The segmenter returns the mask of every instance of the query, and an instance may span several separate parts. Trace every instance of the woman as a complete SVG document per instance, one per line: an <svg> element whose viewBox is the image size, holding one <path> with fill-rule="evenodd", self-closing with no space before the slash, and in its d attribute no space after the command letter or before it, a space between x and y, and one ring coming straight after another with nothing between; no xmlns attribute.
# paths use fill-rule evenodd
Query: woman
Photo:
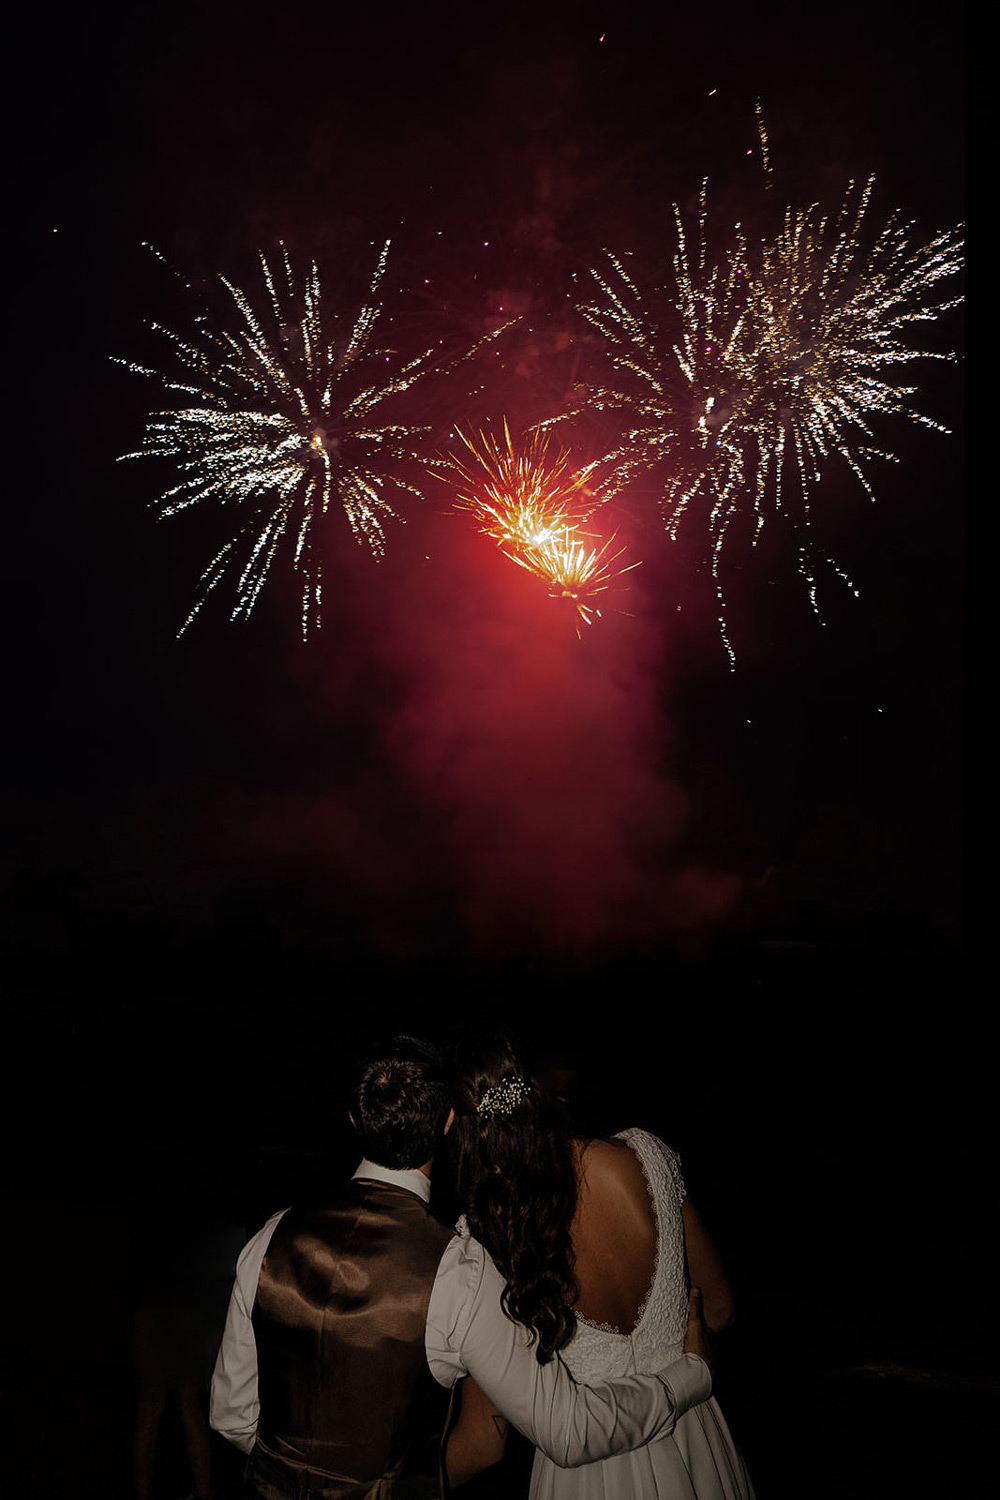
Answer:
<svg viewBox="0 0 1000 1500"><path fill-rule="evenodd" d="M691 1284L701 1287L705 1321L717 1333L733 1316L731 1289L718 1256L686 1193L676 1155L653 1135L632 1128L609 1140L573 1138L559 1106L531 1076L511 1040L500 1035L462 1039L453 1048L456 1119L450 1135L459 1198L469 1231L486 1246L507 1282L506 1311L531 1332L540 1362L559 1354L579 1381L664 1370L683 1350ZM672 1434L641 1449L574 1470L562 1470L536 1452L529 1500L752 1500L753 1489L717 1404L712 1398L684 1413Z"/></svg>

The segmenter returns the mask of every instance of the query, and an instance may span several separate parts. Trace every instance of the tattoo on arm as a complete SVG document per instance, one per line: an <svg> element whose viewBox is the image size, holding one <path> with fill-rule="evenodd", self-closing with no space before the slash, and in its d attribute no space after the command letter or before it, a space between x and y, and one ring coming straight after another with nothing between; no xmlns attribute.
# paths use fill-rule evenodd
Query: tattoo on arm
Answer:
<svg viewBox="0 0 1000 1500"><path fill-rule="evenodd" d="M491 1412L491 1419L498 1435L501 1441L505 1441L507 1436L509 1425L507 1420L498 1412Z"/></svg>

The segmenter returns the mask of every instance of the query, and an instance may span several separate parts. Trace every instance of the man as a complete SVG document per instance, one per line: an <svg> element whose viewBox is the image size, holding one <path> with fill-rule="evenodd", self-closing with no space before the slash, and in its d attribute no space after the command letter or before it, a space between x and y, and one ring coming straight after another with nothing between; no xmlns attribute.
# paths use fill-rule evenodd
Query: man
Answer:
<svg viewBox="0 0 1000 1500"><path fill-rule="evenodd" d="M502 1279L480 1244L443 1226L429 1211L431 1161L453 1119L441 1061L429 1045L401 1036L372 1057L362 1071L350 1114L365 1156L352 1179L317 1206L295 1207L273 1216L242 1252L213 1380L210 1417L212 1426L248 1455L247 1484L258 1500L429 1500L448 1493L441 1457L455 1383L471 1375L488 1418L501 1413L560 1466L571 1467L642 1445L672 1427L681 1413L711 1395L711 1380L700 1318L692 1317L686 1354L661 1376L636 1376L591 1387L576 1385L559 1359L539 1365L524 1328L507 1318L501 1308ZM473 1441L462 1444L459 1479L500 1454Z"/></svg>

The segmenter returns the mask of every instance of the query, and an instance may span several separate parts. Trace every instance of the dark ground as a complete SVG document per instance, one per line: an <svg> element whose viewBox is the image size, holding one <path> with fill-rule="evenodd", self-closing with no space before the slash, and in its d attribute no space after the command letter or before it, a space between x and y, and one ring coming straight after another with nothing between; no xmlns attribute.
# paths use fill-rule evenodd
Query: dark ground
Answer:
<svg viewBox="0 0 1000 1500"><path fill-rule="evenodd" d="M711 959L616 965L616 1028L597 997L614 977L595 971L588 982L522 969L460 990L529 1027L540 1048L575 1070L580 1115L601 1130L641 1123L680 1149L689 1188L712 1227L735 1281L740 1316L720 1347L717 1391L763 1500L921 1500L988 1493L988 1438L998 1391L990 1353L996 1294L988 1259L985 1068L976 1056L983 1039L957 1024L961 1011L912 1009L908 994L960 995L965 981L950 956L904 956L751 948ZM55 1005L25 1007L8 1069L27 1089L5 1132L11 1146L5 1279L10 1293L5 1410L12 1415L21 1493L128 1497L135 1393L129 1319L144 1273L202 1250L220 1318L234 1249L271 1212L324 1174L351 1166L351 1146L330 1103L355 1041L367 1034L360 1001L383 996L378 1022L440 1030L443 976L431 976L405 1001L391 976L370 973L319 1002L286 1000L278 1014L248 999L152 1004L95 998L88 1014ZM157 1496L173 1500L189 1491L177 1418L168 1414L160 1446ZM516 1443L503 1467L468 1490L469 1496L521 1495L526 1452ZM216 1442L217 1500L235 1493L239 1462Z"/></svg>

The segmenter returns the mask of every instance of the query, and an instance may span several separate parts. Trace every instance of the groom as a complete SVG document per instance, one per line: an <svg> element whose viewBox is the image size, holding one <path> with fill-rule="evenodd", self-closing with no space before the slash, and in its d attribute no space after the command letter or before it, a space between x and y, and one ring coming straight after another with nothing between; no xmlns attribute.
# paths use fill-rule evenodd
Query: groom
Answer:
<svg viewBox="0 0 1000 1500"><path fill-rule="evenodd" d="M369 1058L354 1089L351 1114L364 1158L351 1181L332 1189L322 1202L275 1214L242 1251L211 1391L210 1425L250 1456L245 1477L254 1500L432 1500L449 1492L442 1458L452 1395L460 1378L471 1375L493 1407L560 1466L572 1467L637 1447L672 1429L677 1418L712 1392L700 1317L692 1318L685 1355L660 1376L634 1376L589 1387L576 1384L559 1359L539 1365L524 1329L506 1317L501 1307L502 1278L479 1243L442 1225L429 1210L431 1163L453 1119L443 1069L435 1049L413 1038L397 1037ZM461 1479L493 1459L485 1457L464 1464Z"/></svg>

